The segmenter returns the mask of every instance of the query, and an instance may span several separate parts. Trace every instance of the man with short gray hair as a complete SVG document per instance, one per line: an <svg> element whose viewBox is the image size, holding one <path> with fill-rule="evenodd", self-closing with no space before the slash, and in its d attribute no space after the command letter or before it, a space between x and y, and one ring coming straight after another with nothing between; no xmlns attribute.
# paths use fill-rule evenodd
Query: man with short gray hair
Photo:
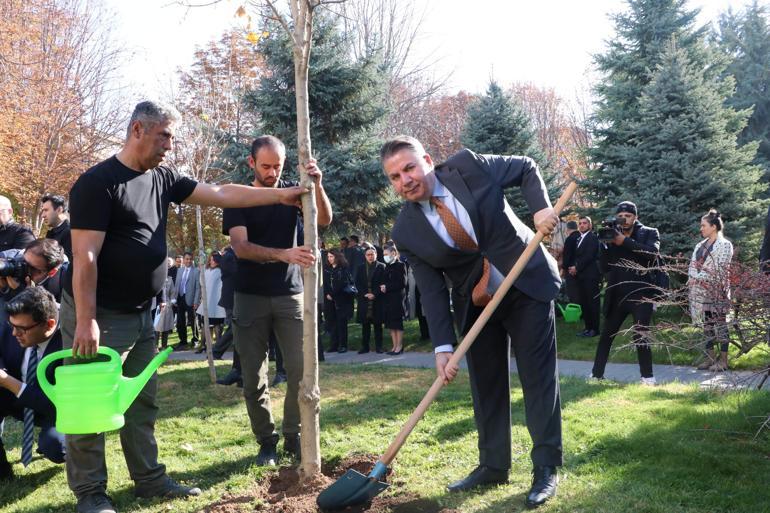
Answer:
<svg viewBox="0 0 770 513"><path fill-rule="evenodd" d="M151 102L142 102L134 109L125 143L120 152L90 169L80 176L70 191L71 232L73 251L73 272L62 296L61 327L64 347L71 348L76 364L95 355L101 343L118 351L122 357L124 374L134 376L145 369L156 353L153 325L149 307L153 298L160 292L167 275L166 229L169 204L186 202L205 206L244 207L282 203L295 206L306 189L298 187L260 189L238 185L211 185L197 182L160 163L173 146L175 123L179 116L173 109ZM168 498L200 495L200 489L178 484L167 475L165 466L158 462L158 451L154 430L158 409L156 402L157 376L153 376L125 414L125 425L120 432L120 439L130 476L135 484L134 495L144 498L157 497ZM66 436L68 484L77 497L77 512L82 513L115 513L115 508L106 494L107 476L104 449L104 433Z"/></svg>

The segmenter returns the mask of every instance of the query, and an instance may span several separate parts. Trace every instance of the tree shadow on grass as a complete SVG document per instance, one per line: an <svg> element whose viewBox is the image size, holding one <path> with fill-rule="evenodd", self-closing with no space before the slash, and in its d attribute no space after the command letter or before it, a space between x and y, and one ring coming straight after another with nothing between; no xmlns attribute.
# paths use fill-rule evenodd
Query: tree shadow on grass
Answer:
<svg viewBox="0 0 770 513"><path fill-rule="evenodd" d="M207 368L191 368L183 366L186 362L167 362L160 378L157 398L159 409L158 419L162 419L182 416L191 409L205 408L211 412L225 410L243 403L242 389L232 386L226 386L211 384ZM224 376L229 369L229 363L217 364L217 376Z"/></svg>

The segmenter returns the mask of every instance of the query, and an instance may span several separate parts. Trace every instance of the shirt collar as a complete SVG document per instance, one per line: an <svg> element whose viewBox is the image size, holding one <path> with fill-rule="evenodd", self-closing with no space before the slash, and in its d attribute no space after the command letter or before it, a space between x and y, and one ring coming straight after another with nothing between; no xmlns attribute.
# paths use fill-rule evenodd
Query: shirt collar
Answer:
<svg viewBox="0 0 770 513"><path fill-rule="evenodd" d="M434 181L434 185L433 190L432 197L446 198L449 194L447 190L444 185L440 182L437 176ZM431 211L430 200L424 200L419 202L423 209L427 211ZM435 177L435 171L434 174Z"/></svg>

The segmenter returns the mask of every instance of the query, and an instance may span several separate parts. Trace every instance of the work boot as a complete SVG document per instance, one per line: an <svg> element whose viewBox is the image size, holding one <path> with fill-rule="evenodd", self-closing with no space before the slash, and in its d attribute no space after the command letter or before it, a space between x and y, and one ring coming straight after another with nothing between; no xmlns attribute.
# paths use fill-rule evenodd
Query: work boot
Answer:
<svg viewBox="0 0 770 513"><path fill-rule="evenodd" d="M201 494L201 490L196 487L189 487L178 483L166 475L163 478L160 483L144 484L135 484L134 495L139 498L149 498L158 497L171 499L184 497L197 496Z"/></svg>
<svg viewBox="0 0 770 513"><path fill-rule="evenodd" d="M77 513L117 513L117 510L107 495L103 493L96 493L87 495L78 498L76 508Z"/></svg>
<svg viewBox="0 0 770 513"><path fill-rule="evenodd" d="M242 382L242 378L240 373L236 369L231 369L229 373L222 378L217 379L216 382L218 384L228 386L238 383L239 381Z"/></svg>
<svg viewBox="0 0 770 513"><path fill-rule="evenodd" d="M267 442L262 444L256 458L256 464L259 466L275 466L278 458L276 450L277 446L276 442Z"/></svg>
<svg viewBox="0 0 770 513"><path fill-rule="evenodd" d="M301 460L301 438L299 433L292 434L284 434L284 443L283 447L285 452L290 455L296 460Z"/></svg>

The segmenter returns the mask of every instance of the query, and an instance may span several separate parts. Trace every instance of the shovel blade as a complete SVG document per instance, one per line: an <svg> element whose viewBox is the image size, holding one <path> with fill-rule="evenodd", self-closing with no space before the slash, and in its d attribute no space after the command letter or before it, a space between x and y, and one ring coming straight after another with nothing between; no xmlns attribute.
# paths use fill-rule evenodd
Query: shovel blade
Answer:
<svg viewBox="0 0 770 513"><path fill-rule="evenodd" d="M335 482L319 494L316 501L318 506L324 510L340 509L349 506L367 503L376 496L389 487L388 484L366 476L354 470L350 469Z"/></svg>

